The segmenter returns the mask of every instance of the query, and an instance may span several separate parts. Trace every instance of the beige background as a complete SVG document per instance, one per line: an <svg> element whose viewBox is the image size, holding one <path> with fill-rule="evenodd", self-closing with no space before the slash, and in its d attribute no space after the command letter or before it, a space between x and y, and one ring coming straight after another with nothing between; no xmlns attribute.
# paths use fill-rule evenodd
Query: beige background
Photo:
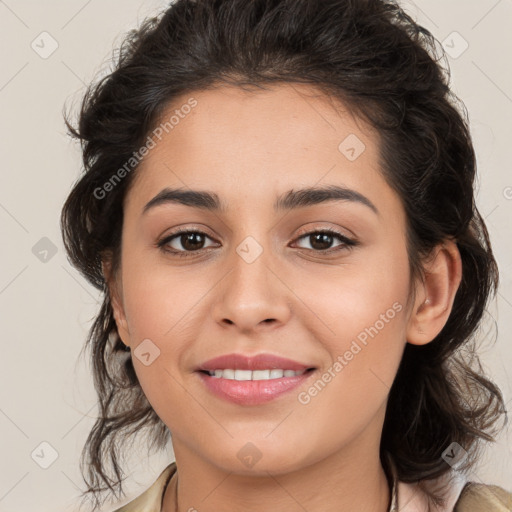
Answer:
<svg viewBox="0 0 512 512"><path fill-rule="evenodd" d="M2 334L0 365L2 384L0 391L0 512L37 510L41 512L76 510L78 489L83 487L78 468L78 456L96 414L96 400L87 363L77 358L97 306L98 294L70 266L63 251L58 222L60 208L80 170L80 150L67 138L61 112L64 104L77 104L85 85L101 70L106 69L113 45L117 46L126 31L138 25L146 15L155 14L167 3L155 0L57 0L50 2L19 0L0 1L0 32L2 57L0 73L1 153L0 217L2 240L0 275L0 307ZM512 402L512 270L511 243L512 177L510 160L512 100L511 37L512 0L419 0L404 4L412 14L449 47L453 87L468 107L480 169L478 205L488 225L501 272L501 288L481 335L485 340L483 355L485 366L502 388L510 411ZM512 450L509 428L494 446L488 448L484 460L470 478L512 487ZM172 458L172 451L146 459L143 446L126 470L131 479L128 489L132 498L148 486ZM44 263L36 255L44 236L56 247ZM51 463L53 452L58 458L46 469L40 467ZM53 45L59 44L53 54L47 56Z"/></svg>

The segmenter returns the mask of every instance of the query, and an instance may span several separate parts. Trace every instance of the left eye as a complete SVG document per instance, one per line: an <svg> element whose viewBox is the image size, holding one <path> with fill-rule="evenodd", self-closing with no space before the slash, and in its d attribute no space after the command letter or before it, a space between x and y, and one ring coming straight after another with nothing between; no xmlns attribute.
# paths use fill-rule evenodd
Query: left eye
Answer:
<svg viewBox="0 0 512 512"><path fill-rule="evenodd" d="M158 242L157 246L165 252L181 256L188 256L188 253L193 253L205 248L204 245L206 239L211 239L206 233L199 231L182 231L166 237ZM327 230L313 231L302 235L296 240L309 240L311 247L306 249L321 253L338 251L349 248L358 244L355 240L352 240L335 231ZM336 237L341 242L336 246L330 247ZM176 244L181 246L181 248L172 245Z"/></svg>
<svg viewBox="0 0 512 512"><path fill-rule="evenodd" d="M330 246L332 243L336 238L342 242L334 247L348 247L356 245L356 242L335 231L327 230L321 231L313 231L299 237L298 240L304 239L309 240L312 249L318 252L327 251L334 248L324 246Z"/></svg>

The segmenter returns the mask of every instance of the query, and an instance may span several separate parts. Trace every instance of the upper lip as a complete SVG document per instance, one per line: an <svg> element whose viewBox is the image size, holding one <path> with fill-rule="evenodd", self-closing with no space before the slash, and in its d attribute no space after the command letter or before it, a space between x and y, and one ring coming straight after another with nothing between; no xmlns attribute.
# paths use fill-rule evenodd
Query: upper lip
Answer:
<svg viewBox="0 0 512 512"><path fill-rule="evenodd" d="M264 353L253 356L248 356L241 354L232 353L216 357L202 363L197 369L197 371L213 371L217 369L231 369L254 370L277 369L300 371L314 367L311 365L303 364L293 360L270 354Z"/></svg>

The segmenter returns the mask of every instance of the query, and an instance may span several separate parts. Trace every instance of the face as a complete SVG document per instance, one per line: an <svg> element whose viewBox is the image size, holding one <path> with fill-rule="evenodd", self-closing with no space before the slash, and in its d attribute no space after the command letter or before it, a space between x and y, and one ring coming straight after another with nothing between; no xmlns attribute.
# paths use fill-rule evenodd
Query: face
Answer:
<svg viewBox="0 0 512 512"><path fill-rule="evenodd" d="M276 474L309 465L329 456L367 446L378 446L389 389L396 373L407 338L410 280L405 234L405 214L399 198L380 175L378 134L362 121L351 116L341 103L332 104L308 86L283 84L266 91L249 92L229 86L184 96L167 111L166 120L178 109L183 115L148 152L125 199L120 270L116 277L114 307L119 333L126 344L130 345L135 371L150 403L171 432L176 455L187 452L230 472L271 471ZM165 188L213 194L212 200L192 205L191 197L160 194ZM213 362L211 367L229 370L212 376L198 370L215 357L234 354L242 358ZM338 193L296 195L301 189L339 187ZM246 359L263 354L288 360L263 359L260 366ZM197 102L193 108L180 109L192 96ZM248 456L260 460L251 470ZM293 375L264 370L294 370Z"/></svg>

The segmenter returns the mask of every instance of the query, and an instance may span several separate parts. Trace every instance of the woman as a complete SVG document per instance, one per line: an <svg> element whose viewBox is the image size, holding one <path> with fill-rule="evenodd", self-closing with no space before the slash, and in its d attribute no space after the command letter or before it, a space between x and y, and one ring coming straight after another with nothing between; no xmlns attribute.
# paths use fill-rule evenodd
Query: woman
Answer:
<svg viewBox="0 0 512 512"><path fill-rule="evenodd" d="M120 443L146 427L152 445L163 449L171 438L176 459L144 494L117 511L337 511L512 510L512 495L499 487L471 482L467 475L478 459L479 442L492 439L505 410L501 392L478 368L471 343L489 298L499 281L487 230L474 202L475 157L466 121L448 87L448 72L439 66L434 37L411 20L396 3L380 0L178 0L159 18L148 20L124 41L115 70L89 89L84 99L77 128L67 127L82 143L85 172L71 192L62 211L63 238L71 261L104 295L104 302L88 337L101 413L85 445L82 461L97 510L102 492L121 490Z"/></svg>

